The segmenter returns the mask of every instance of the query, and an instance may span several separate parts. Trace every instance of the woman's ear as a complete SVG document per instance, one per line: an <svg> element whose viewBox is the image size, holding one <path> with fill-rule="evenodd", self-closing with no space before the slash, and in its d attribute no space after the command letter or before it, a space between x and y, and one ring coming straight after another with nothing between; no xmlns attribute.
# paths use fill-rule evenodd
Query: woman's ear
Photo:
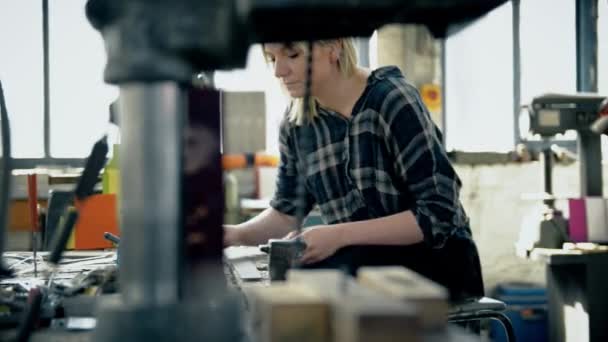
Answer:
<svg viewBox="0 0 608 342"><path fill-rule="evenodd" d="M341 40L336 40L335 42L331 44L331 62L334 63L338 63L341 55L342 48L342 44Z"/></svg>

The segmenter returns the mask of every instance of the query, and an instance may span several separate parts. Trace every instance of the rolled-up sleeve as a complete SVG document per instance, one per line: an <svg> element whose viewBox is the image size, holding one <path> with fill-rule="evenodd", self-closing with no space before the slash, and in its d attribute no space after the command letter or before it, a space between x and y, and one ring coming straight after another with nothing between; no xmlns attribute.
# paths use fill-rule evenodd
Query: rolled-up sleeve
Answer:
<svg viewBox="0 0 608 342"><path fill-rule="evenodd" d="M302 199L298 199L298 183L301 179L298 173L298 158L297 158L293 134L292 124L285 118L280 125L279 140L280 164L279 162L278 173L276 183L276 189L273 197L270 202L270 206L282 213L292 216L296 216L298 205L302 206L301 208L303 217L307 215L311 210L314 204L314 199L304 186L305 195ZM304 202L299 204L299 200Z"/></svg>
<svg viewBox="0 0 608 342"><path fill-rule="evenodd" d="M404 81L396 80L393 87L383 101L381 111L384 115L384 127L387 146L395 157L395 169L414 199L412 211L423 233L425 243L434 248L441 248L449 237L459 229L468 229L468 219L459 198L461 182L450 162L441 141L441 134L431 119L415 88Z"/></svg>

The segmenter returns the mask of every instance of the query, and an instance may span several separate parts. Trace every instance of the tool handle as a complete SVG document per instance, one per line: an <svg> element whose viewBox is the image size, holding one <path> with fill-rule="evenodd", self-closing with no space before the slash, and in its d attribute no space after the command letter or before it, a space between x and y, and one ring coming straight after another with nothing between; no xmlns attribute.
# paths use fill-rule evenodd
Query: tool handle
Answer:
<svg viewBox="0 0 608 342"><path fill-rule="evenodd" d="M73 208L68 210L66 219L55 234L53 241L51 245L51 250L49 260L52 264L56 264L60 261L67 242L70 236L77 221L78 217L78 212Z"/></svg>
<svg viewBox="0 0 608 342"><path fill-rule="evenodd" d="M85 167L81 176L78 181L75 192L75 195L78 200L83 200L87 197L93 194L94 188L98 181L99 175L105 164L108 151L107 137L105 136L95 143L93 147L90 155L86 162Z"/></svg>

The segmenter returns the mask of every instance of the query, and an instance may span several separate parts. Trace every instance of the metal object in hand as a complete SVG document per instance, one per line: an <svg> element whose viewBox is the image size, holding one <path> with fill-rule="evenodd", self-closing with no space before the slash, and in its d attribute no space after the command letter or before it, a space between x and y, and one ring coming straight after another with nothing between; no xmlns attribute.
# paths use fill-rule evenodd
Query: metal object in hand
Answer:
<svg viewBox="0 0 608 342"><path fill-rule="evenodd" d="M267 245L260 246L261 250L269 254L269 261L268 266L270 279L271 281L280 280L285 280L287 271L288 269L299 266L299 262L306 247L306 243L300 238L290 239L292 240L274 239L270 239Z"/></svg>

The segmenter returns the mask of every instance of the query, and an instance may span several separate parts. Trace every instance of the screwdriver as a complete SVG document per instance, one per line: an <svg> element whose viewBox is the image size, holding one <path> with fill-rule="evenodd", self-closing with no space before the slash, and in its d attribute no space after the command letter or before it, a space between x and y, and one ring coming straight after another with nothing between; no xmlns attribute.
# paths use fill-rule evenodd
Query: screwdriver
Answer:
<svg viewBox="0 0 608 342"><path fill-rule="evenodd" d="M37 175L35 173L27 175L28 201L29 210L31 225L32 225L31 238L33 254L34 268L34 277L37 277L37 234L39 230L38 221L38 203L37 180Z"/></svg>
<svg viewBox="0 0 608 342"><path fill-rule="evenodd" d="M117 236L109 232L104 232L104 238L109 241L117 245L120 243L120 238Z"/></svg>

